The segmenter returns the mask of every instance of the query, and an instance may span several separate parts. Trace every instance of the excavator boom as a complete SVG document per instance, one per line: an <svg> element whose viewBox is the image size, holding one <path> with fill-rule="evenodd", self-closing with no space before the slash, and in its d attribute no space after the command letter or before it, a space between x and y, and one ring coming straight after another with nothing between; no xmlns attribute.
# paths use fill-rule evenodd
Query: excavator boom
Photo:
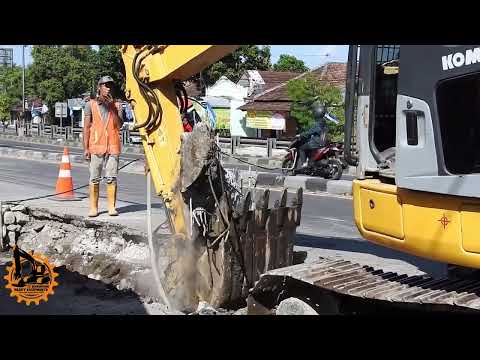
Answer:
<svg viewBox="0 0 480 360"><path fill-rule="evenodd" d="M183 82L236 49L238 45L123 45L121 51L126 73L126 96L133 109L136 129L140 132L146 159L157 194L163 198L173 233L166 250L170 262L164 269L164 289L170 302L180 309L194 309L201 299L219 307L243 298L263 272L279 267L291 265L293 260L293 243L295 230L299 223L302 203L302 191L294 195L292 205L287 207L287 192L282 193L282 201L273 209L269 209L269 191L243 192L235 181L228 177L220 162L219 146L215 143L215 130L207 120L195 124L192 132L184 133L181 117L186 111L189 100Z"/></svg>

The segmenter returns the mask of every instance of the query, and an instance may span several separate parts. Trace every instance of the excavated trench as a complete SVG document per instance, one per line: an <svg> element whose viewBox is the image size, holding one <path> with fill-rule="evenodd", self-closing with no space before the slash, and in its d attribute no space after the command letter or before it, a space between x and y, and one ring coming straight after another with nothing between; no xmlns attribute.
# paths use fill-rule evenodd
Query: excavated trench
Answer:
<svg viewBox="0 0 480 360"><path fill-rule="evenodd" d="M12 251L10 250L15 243L23 250L43 254L57 267L65 267L68 271L75 272L101 282L122 291L132 291L140 297L157 300L158 294L151 269L150 256L146 235L140 232L121 225L91 220L76 216L64 214L59 214L43 208L17 206L2 206L3 234L2 244L3 250L3 258L11 257ZM156 240L158 264L161 269L167 266L166 253L169 236L163 237Z"/></svg>
<svg viewBox="0 0 480 360"><path fill-rule="evenodd" d="M24 251L38 253L46 256L50 263L54 264L60 276L59 287L66 286L65 282L80 284L74 292L93 294L101 302L117 296L121 302L126 297L137 297L150 306L161 307L161 311L152 312L158 314L186 314L191 312L169 309L162 304L152 270L147 235L139 231L121 225L87 219L79 216L57 213L46 208L3 205L2 210L3 229L2 248L0 259L3 266L13 259L12 247L16 244ZM169 264L167 254L171 252L172 236L165 234L157 234L154 243L158 267L162 274ZM195 313L204 314L234 314L236 309L215 309L202 301ZM245 312L243 308L238 314ZM71 300L76 301L75 297Z"/></svg>

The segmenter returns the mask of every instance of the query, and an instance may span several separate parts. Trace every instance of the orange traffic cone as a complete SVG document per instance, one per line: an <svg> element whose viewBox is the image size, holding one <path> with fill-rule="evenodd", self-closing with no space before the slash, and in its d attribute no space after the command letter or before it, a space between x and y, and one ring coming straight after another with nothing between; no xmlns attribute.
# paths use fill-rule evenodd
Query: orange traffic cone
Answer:
<svg viewBox="0 0 480 360"><path fill-rule="evenodd" d="M71 165L69 156L69 152L67 147L65 147L64 150L61 162L60 167L58 178L56 185L57 198L67 200L71 200L76 199L74 193L73 188L73 181L71 173Z"/></svg>

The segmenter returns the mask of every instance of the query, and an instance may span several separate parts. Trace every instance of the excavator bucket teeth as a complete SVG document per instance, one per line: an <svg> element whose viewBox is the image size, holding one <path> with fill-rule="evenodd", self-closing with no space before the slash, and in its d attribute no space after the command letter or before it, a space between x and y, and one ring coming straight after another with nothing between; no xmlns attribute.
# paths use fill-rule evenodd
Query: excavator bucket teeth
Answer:
<svg viewBox="0 0 480 360"><path fill-rule="evenodd" d="M222 222L219 208L223 210L224 216L228 218L226 226L219 226L220 239L214 243L202 241L201 236L193 239L197 253L195 269L195 280L191 283L194 287L194 296L188 297L192 303L183 306L190 309L195 308L195 302L201 300L206 301L214 306L228 306L245 300L249 291L265 272L280 267L288 266L293 264L293 253L297 224L301 210L301 193L292 193L291 205L287 205L288 194L286 190L282 192L278 207L270 207L270 190L256 190L246 192L228 217L227 213L229 197L225 194L218 198L221 206L216 208L216 217L218 224ZM175 284L183 282L179 280Z"/></svg>

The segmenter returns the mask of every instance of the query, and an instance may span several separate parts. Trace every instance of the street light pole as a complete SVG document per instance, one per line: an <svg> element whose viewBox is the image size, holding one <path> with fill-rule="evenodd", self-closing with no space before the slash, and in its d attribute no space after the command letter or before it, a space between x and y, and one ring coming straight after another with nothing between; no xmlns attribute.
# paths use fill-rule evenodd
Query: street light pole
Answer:
<svg viewBox="0 0 480 360"><path fill-rule="evenodd" d="M25 45L22 45L22 107L24 116L25 118Z"/></svg>

